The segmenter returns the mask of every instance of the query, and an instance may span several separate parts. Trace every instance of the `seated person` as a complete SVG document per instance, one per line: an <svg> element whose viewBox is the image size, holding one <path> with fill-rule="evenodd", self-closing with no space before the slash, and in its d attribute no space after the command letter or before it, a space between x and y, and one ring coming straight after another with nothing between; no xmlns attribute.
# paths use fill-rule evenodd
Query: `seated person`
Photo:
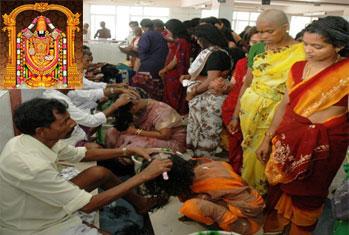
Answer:
<svg viewBox="0 0 349 235"><path fill-rule="evenodd" d="M216 161L201 158L187 161L174 154L167 154L161 153L154 156L154 159L167 157L172 161L172 166L171 171L167 172L168 180L163 174L151 181L146 182L145 185L150 194L157 195L166 194L174 196L179 196L184 203L180 209L180 213L189 218L207 225L217 225L223 230L236 232L242 234L254 234L260 229L263 222L263 214L264 203L262 198L257 191L251 188L236 174L228 163L221 161ZM144 162L143 167L149 164Z"/></svg>
<svg viewBox="0 0 349 235"><path fill-rule="evenodd" d="M162 102L151 99L126 99L127 95L122 95L116 102L122 105L115 111L114 115L116 120L114 125L115 127L108 130L106 136L106 143L107 147L120 147L131 146L154 147L169 148L175 151L185 151L186 147L186 129L181 116L170 106Z"/></svg>
<svg viewBox="0 0 349 235"><path fill-rule="evenodd" d="M9 140L0 155L0 183L1 187L0 200L0 234L13 235L26 235L33 234L38 235L81 234L96 235L105 233L83 224L75 212L80 211L87 213L97 210L119 198L123 197L134 205L138 212L144 213L157 203L158 199L152 198L145 198L130 190L164 172L170 170L171 160L155 160L141 173L123 182L110 171L102 167L96 166L88 168L69 181L60 176L57 167L57 161L62 160L71 162L105 160L135 154L148 158L154 150L134 147L119 149L96 149L88 150L84 147L74 147L63 144L60 140L68 137L76 124L70 117L65 104L55 99L49 99L35 98L20 105L15 111L14 120L16 127L23 133ZM94 195L89 193L97 188L102 188L104 192Z"/></svg>

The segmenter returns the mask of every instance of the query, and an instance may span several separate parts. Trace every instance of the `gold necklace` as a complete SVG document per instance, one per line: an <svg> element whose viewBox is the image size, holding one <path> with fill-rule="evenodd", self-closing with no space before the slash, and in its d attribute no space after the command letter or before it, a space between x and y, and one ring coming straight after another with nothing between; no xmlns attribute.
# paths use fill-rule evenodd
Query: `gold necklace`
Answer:
<svg viewBox="0 0 349 235"><path fill-rule="evenodd" d="M304 69L302 80L305 80L309 79L310 76L309 76L312 69L312 68L309 64L308 62L307 62ZM337 55L337 57L335 61L326 67L320 70L321 71L328 67L332 66L332 65L337 63L341 58L340 55Z"/></svg>

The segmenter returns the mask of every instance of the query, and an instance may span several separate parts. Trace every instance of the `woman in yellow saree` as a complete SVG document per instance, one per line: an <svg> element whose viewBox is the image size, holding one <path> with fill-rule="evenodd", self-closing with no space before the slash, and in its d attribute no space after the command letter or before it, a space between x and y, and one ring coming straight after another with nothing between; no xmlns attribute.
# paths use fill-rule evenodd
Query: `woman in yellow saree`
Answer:
<svg viewBox="0 0 349 235"><path fill-rule="evenodd" d="M267 186L264 170L264 165L256 158L256 150L261 143L270 125L275 112L275 108L282 98L286 90L286 82L290 67L297 61L304 59L304 51L302 43L298 43L289 36L287 32L289 25L286 15L282 11L270 9L261 13L257 20L257 29L265 46L265 52L259 54L254 57L253 66L247 74L244 85L240 94L243 94L240 99L234 113L230 126L230 131L234 132L237 125L237 120L240 119L240 124L243 135L243 140L242 144L243 152L243 157L242 178L252 187L256 188L260 193L265 194Z"/></svg>

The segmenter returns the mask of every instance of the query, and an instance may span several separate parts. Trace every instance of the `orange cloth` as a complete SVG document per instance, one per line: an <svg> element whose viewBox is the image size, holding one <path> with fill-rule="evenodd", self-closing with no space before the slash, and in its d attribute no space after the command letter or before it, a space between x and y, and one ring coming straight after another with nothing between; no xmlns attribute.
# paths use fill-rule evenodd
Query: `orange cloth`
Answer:
<svg viewBox="0 0 349 235"><path fill-rule="evenodd" d="M284 193L280 198L275 207L275 211L267 216L264 226L264 232L280 232L284 230L287 225L291 224L291 229L289 233L291 235L302 235L311 234L311 231L307 231L305 228L314 225L321 214L323 210L323 206L315 210L303 210L293 206L292 202L292 198Z"/></svg>
<svg viewBox="0 0 349 235"><path fill-rule="evenodd" d="M192 190L198 196L184 202L180 212L184 215L196 221L209 225L216 223L224 230L252 234L258 231L262 224L262 213L264 206L264 202L261 196L255 190L248 187L242 180L240 176L236 174L228 163L215 161L209 161L195 167L194 171L195 175Z"/></svg>

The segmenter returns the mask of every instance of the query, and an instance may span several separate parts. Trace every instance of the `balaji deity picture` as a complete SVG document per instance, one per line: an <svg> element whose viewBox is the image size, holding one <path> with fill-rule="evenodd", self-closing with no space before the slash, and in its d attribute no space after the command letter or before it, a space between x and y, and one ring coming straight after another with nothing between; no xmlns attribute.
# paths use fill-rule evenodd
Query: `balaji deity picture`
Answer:
<svg viewBox="0 0 349 235"><path fill-rule="evenodd" d="M82 85L82 76L81 65L79 69L75 55L76 51L76 32L79 32L80 17L80 13L73 13L70 9L65 6L57 4L41 3L35 3L33 4L25 4L17 7L8 14L2 14L3 22L4 26L1 31L7 32L8 40L8 52L7 61L2 82L0 76L0 88L80 88ZM17 16L27 11L36 12L38 16L32 18L31 22L24 27L20 28L17 22ZM48 17L47 11L53 15L57 12L63 13L66 19L65 26L60 20L60 25L56 25L54 21Z"/></svg>

